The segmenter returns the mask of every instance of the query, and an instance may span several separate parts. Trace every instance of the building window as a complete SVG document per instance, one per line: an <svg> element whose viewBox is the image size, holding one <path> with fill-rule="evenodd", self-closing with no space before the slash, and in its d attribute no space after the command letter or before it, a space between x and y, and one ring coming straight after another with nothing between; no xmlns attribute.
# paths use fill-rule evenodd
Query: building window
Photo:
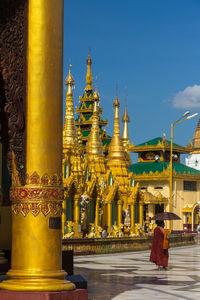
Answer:
<svg viewBox="0 0 200 300"><path fill-rule="evenodd" d="M164 188L160 186L156 186L158 187L154 187L154 189L160 190Z"/></svg>
<svg viewBox="0 0 200 300"><path fill-rule="evenodd" d="M147 190L147 187L141 187L141 190Z"/></svg>
<svg viewBox="0 0 200 300"><path fill-rule="evenodd" d="M183 189L186 191L197 191L197 182L195 181L184 181L183 184Z"/></svg>

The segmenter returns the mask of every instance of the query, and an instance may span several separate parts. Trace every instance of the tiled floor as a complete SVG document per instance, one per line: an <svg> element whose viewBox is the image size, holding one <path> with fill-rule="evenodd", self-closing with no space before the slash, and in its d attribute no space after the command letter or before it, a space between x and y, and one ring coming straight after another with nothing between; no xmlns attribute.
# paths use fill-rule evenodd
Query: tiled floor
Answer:
<svg viewBox="0 0 200 300"><path fill-rule="evenodd" d="M87 256L80 256L74 257L75 267L75 274L81 274L88 282L89 300L107 300L111 299L118 300L139 300L146 299L150 300L159 299L189 299L194 300L200 298L200 244L194 246L182 247L169 249L169 269L158 271L156 266L149 262L150 251L130 252L115 254Z"/></svg>

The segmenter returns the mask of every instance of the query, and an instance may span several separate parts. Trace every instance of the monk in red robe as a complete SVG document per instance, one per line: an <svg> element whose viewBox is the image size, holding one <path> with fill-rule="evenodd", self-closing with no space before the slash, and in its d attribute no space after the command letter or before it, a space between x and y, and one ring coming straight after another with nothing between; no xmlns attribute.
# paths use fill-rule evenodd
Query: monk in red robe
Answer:
<svg viewBox="0 0 200 300"><path fill-rule="evenodd" d="M163 249L164 233L164 221L156 221L157 226L154 231L154 235L151 252L150 259L150 261L158 265L158 270L160 270L160 266L162 266L165 270L168 265L168 251L167 249Z"/></svg>

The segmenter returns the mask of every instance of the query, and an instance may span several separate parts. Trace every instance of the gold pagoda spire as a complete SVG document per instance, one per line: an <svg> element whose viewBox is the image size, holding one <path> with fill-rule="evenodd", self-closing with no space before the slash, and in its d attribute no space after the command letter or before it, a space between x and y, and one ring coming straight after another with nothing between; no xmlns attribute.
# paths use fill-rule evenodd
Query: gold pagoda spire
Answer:
<svg viewBox="0 0 200 300"><path fill-rule="evenodd" d="M200 119L199 119L196 130L193 137L193 147L191 153L191 154L194 153L200 153Z"/></svg>
<svg viewBox="0 0 200 300"><path fill-rule="evenodd" d="M114 121L114 127L113 134L111 142L109 146L108 155L108 162L112 160L117 160L122 162L124 161L125 163L125 158L123 145L120 136L120 132L119 113L119 109L120 105L116 92L116 97L113 104L115 110Z"/></svg>
<svg viewBox="0 0 200 300"><path fill-rule="evenodd" d="M67 84L66 102L65 119L64 123L63 136L63 148L71 148L78 147L78 141L77 134L75 126L74 115L73 93L73 91L72 91L74 84L74 80L71 74L71 63L69 67L69 72L65 82L66 86Z"/></svg>
<svg viewBox="0 0 200 300"><path fill-rule="evenodd" d="M129 141L128 128L128 124L130 121L130 119L127 112L127 107L125 104L125 108L124 113L122 118L122 122L124 123L122 136L122 140L124 140Z"/></svg>
<svg viewBox="0 0 200 300"><path fill-rule="evenodd" d="M86 82L87 85L85 89L86 92L91 91L93 90L92 83L93 78L92 77L91 66L92 62L90 54L90 52L89 50L88 58L86 62L87 63L87 67Z"/></svg>
<svg viewBox="0 0 200 300"><path fill-rule="evenodd" d="M89 155L102 156L103 154L103 146L102 141L100 136L99 119L98 110L99 112L99 104L100 100L97 91L95 91L93 96L94 102L93 112L92 121L92 126L88 141L86 145L86 154Z"/></svg>

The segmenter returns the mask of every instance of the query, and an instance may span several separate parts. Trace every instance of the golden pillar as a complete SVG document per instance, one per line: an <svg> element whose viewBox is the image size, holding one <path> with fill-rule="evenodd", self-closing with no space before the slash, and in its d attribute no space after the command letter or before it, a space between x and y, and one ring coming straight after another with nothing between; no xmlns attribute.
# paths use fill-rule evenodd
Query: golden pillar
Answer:
<svg viewBox="0 0 200 300"><path fill-rule="evenodd" d="M79 229L78 231L79 227L79 196L77 193L74 197L74 201L73 216L74 228L73 226L74 230L74 238L80 237L79 236Z"/></svg>
<svg viewBox="0 0 200 300"><path fill-rule="evenodd" d="M64 194L64 198L63 205L62 220L62 237L65 233L66 219L66 208L67 210L66 202L65 191Z"/></svg>
<svg viewBox="0 0 200 300"><path fill-rule="evenodd" d="M29 0L28 45L28 66L27 113L27 180L25 186L20 186L17 176L13 177L10 195L12 203L12 259L11 268L7 274L10 279L1 283L0 288L18 291L52 291L69 290L74 288L73 284L64 280L66 273L61 268L61 218L63 194L61 170L62 148L62 42L63 0Z"/></svg>
<svg viewBox="0 0 200 300"><path fill-rule="evenodd" d="M134 203L131 203L130 208L131 222L131 234L135 233L134 232L134 226L135 222L134 217Z"/></svg>
<svg viewBox="0 0 200 300"><path fill-rule="evenodd" d="M100 201L99 197L97 197L95 209L95 227L99 226L99 199Z"/></svg>
<svg viewBox="0 0 200 300"><path fill-rule="evenodd" d="M110 202L108 202L107 205L107 232L109 236L111 233L111 217L112 207Z"/></svg>
<svg viewBox="0 0 200 300"><path fill-rule="evenodd" d="M141 202L139 202L139 224L142 225L143 225L143 203Z"/></svg>
<svg viewBox="0 0 200 300"><path fill-rule="evenodd" d="M117 205L117 225L119 226L122 222L122 201L120 200L118 200Z"/></svg>
<svg viewBox="0 0 200 300"><path fill-rule="evenodd" d="M98 231L99 221L99 209L100 201L100 197L97 197L95 209L95 231L96 237L100 238L101 236L101 234L99 230Z"/></svg>
<svg viewBox="0 0 200 300"><path fill-rule="evenodd" d="M146 208L146 231L149 232L149 207L147 203Z"/></svg>

